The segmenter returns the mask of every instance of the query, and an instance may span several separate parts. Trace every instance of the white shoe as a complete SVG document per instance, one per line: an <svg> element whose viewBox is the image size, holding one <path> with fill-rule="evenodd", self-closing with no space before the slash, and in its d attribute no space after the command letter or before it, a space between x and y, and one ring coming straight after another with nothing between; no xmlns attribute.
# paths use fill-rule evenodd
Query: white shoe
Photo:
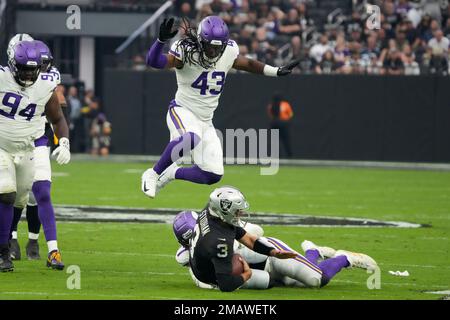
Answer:
<svg viewBox="0 0 450 320"><path fill-rule="evenodd" d="M377 264L374 259L367 255L360 253L356 253L344 250L337 250L334 256L335 257L342 255L346 256L347 259L350 264L350 267L356 267L369 270L373 270L377 268Z"/></svg>
<svg viewBox="0 0 450 320"><path fill-rule="evenodd" d="M158 176L158 174L152 169L154 168L151 168L147 170L142 174L141 183L141 188L144 193L150 198L154 198L156 194L156 187Z"/></svg>
<svg viewBox="0 0 450 320"><path fill-rule="evenodd" d="M306 240L302 242L301 246L304 252L308 250L317 250L319 253L322 259L329 258L334 256L336 252L336 250L330 247L323 246L319 246L315 244L311 241Z"/></svg>
<svg viewBox="0 0 450 320"><path fill-rule="evenodd" d="M162 188L166 186L169 182L175 179L175 172L179 167L174 161L174 163L164 170L158 178L156 184L156 194L158 194Z"/></svg>

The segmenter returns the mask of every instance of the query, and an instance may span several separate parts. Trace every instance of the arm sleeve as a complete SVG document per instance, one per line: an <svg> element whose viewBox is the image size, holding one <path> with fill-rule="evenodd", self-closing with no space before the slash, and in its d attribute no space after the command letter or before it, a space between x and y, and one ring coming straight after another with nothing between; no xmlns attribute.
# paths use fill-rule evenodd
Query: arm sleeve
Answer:
<svg viewBox="0 0 450 320"><path fill-rule="evenodd" d="M248 232L245 229L239 226L238 227L237 225L236 230L235 240L239 240Z"/></svg>
<svg viewBox="0 0 450 320"><path fill-rule="evenodd" d="M167 56L166 56L162 53L164 45L164 43L158 40L156 40L152 45L149 50L146 57L146 64L154 68L161 69L163 69L167 64Z"/></svg>
<svg viewBox="0 0 450 320"><path fill-rule="evenodd" d="M254 244L253 251L263 255L270 256L270 252L274 249L274 247L269 245L263 241L260 238L256 240Z"/></svg>

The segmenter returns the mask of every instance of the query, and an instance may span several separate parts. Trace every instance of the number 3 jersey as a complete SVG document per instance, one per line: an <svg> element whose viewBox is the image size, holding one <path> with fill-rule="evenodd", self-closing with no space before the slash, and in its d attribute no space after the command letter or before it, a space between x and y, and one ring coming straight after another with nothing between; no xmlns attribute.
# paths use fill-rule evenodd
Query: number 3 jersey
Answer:
<svg viewBox="0 0 450 320"><path fill-rule="evenodd" d="M175 69L176 73L178 89L176 93L175 100L177 104L190 110L201 120L208 121L212 119L225 83L225 79L228 72L232 67L236 58L238 57L239 51L236 41L230 40L221 57L212 69L206 69L196 64L184 63L183 69ZM187 54L177 40L171 47L169 54L173 55L177 59L184 62L184 55Z"/></svg>
<svg viewBox="0 0 450 320"><path fill-rule="evenodd" d="M44 135L46 117L45 116L45 106L52 95L57 85L55 78L49 74L40 74L38 80L32 85L28 87L21 87L15 80L9 69L0 66L0 148L10 153L18 153L28 151L34 149L34 140Z"/></svg>
<svg viewBox="0 0 450 320"><path fill-rule="evenodd" d="M245 235L246 231L241 227L228 224L215 217L208 214L208 208L205 208L199 215L192 240L190 244L190 266L196 278L202 282L212 284L217 284L216 274L231 274L232 270L232 257L234 253L233 245L235 240L239 240Z"/></svg>

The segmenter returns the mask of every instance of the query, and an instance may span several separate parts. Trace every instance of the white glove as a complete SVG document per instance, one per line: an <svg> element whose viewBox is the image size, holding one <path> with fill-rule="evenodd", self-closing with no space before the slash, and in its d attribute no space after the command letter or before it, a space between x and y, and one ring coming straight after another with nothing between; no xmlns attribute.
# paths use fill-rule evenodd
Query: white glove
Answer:
<svg viewBox="0 0 450 320"><path fill-rule="evenodd" d="M59 146L53 151L52 156L52 157L56 159L57 163L61 165L66 164L70 161L71 154L70 153L70 144L68 139L64 137L60 139L59 140Z"/></svg>

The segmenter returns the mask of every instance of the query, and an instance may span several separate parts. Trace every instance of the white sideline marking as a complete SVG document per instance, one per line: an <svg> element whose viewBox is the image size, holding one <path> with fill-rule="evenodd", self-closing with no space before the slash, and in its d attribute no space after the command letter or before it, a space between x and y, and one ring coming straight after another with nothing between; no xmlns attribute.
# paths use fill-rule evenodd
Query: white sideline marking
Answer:
<svg viewBox="0 0 450 320"><path fill-rule="evenodd" d="M450 290L446 290L442 291L428 291L424 293L427 293L433 294L446 295L450 295Z"/></svg>
<svg viewBox="0 0 450 320"><path fill-rule="evenodd" d="M426 265L420 265L402 264L389 264L379 263L379 265L390 266L396 266L407 267L424 268L435 268L446 269L450 269L450 266L444 266Z"/></svg>

